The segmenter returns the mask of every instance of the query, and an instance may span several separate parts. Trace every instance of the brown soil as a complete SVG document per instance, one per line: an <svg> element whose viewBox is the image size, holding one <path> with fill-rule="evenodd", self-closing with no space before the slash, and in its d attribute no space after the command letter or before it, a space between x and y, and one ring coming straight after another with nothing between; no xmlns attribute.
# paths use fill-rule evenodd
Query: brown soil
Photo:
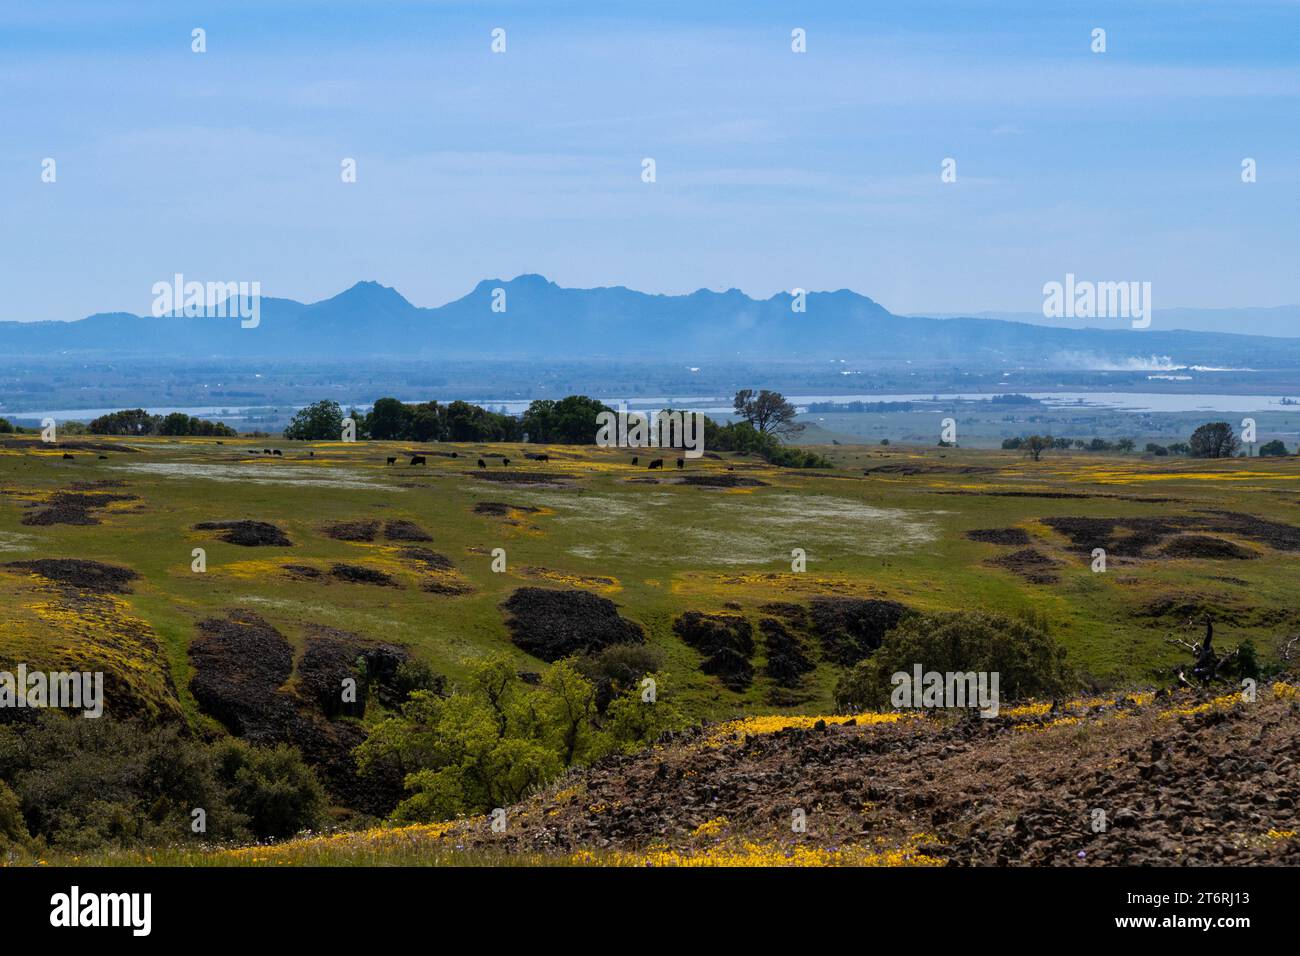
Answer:
<svg viewBox="0 0 1300 956"><path fill-rule="evenodd" d="M721 683L732 691L744 691L753 681L753 668L750 660L754 651L753 629L749 621L742 616L726 614L708 614L692 610L684 613L673 622L673 630L685 643L705 656L700 668L704 673L718 677Z"/></svg>
<svg viewBox="0 0 1300 956"><path fill-rule="evenodd" d="M815 664L809 657L803 642L777 618L765 618L759 621L759 628L763 635L766 660L762 673L777 687L788 689L799 688L804 675L815 669ZM768 702L777 703L776 699Z"/></svg>
<svg viewBox="0 0 1300 956"><path fill-rule="evenodd" d="M199 635L191 642L189 653L195 672L189 686L199 705L238 735L257 742L278 742L288 735L294 714L292 698L278 690L292 672L293 656L289 643L274 627L252 612L238 611L223 619L207 619L198 624Z"/></svg>
<svg viewBox="0 0 1300 956"><path fill-rule="evenodd" d="M571 484L570 476L562 474L554 473L507 471L477 471L471 472L472 476L479 480L504 483L527 484L539 484L559 486L567 486Z"/></svg>
<svg viewBox="0 0 1300 956"><path fill-rule="evenodd" d="M350 583L374 585L397 588L401 585L388 573L364 566L344 563L334 563L329 572L330 576L338 580Z"/></svg>
<svg viewBox="0 0 1300 956"><path fill-rule="evenodd" d="M1102 547L1111 555L1126 557L1158 557L1161 553L1157 549L1166 539L1184 532L1208 532L1240 536L1282 551L1300 551L1300 528L1246 514L1222 511L1204 511L1195 516L1179 515L1164 517L1102 518L1082 517L1051 517L1042 519L1045 524L1068 538L1076 550L1090 553L1093 548Z"/></svg>
<svg viewBox="0 0 1300 956"><path fill-rule="evenodd" d="M1244 560L1258 558L1258 553L1227 540L1203 535L1183 535L1173 539L1161 547L1160 553L1172 558L1199 558L1219 560L1226 559Z"/></svg>
<svg viewBox="0 0 1300 956"><path fill-rule="evenodd" d="M1216 510L1202 512L1209 516L1201 525L1199 530L1236 534L1267 545L1275 550L1290 551L1300 551L1300 527L1289 525L1260 518L1253 515Z"/></svg>
<svg viewBox="0 0 1300 956"><path fill-rule="evenodd" d="M980 491L964 489L955 490L939 490L934 493L945 495L1048 499L1085 500L1108 499L1146 503L1168 503L1180 501L1176 498L1149 496L1135 496L1100 493L1034 491Z"/></svg>
<svg viewBox="0 0 1300 956"><path fill-rule="evenodd" d="M120 594L131 593L129 583L140 576L130 568L81 559L54 558L9 562L2 567L25 570L34 573L52 582L91 592Z"/></svg>
<svg viewBox="0 0 1300 956"><path fill-rule="evenodd" d="M66 440L48 444L27 439L15 438L0 438L0 447L15 449L30 449L38 447L54 448L66 451L109 451L129 453L136 453L139 449L124 445L104 442L90 441Z"/></svg>
<svg viewBox="0 0 1300 956"><path fill-rule="evenodd" d="M477 502L473 510L477 514L495 517L509 517L512 512L529 513L535 513L541 510L535 507L497 502Z"/></svg>
<svg viewBox="0 0 1300 956"><path fill-rule="evenodd" d="M379 530L380 521L372 519L365 519L353 521L333 523L322 528L322 533L331 539L353 542L373 542Z"/></svg>
<svg viewBox="0 0 1300 956"><path fill-rule="evenodd" d="M417 524L412 521L404 519L386 521L384 527L384 537L391 541L416 542L424 542L431 541L432 537Z"/></svg>
<svg viewBox="0 0 1300 956"><path fill-rule="evenodd" d="M45 526L61 524L86 526L100 524L99 520L93 513L115 502L140 500L134 495L113 494L106 492L56 492L46 501L29 505L29 511L22 519L22 524L30 526Z"/></svg>
<svg viewBox="0 0 1300 956"><path fill-rule="evenodd" d="M413 547L403 549L399 552L399 556L405 559L416 563L427 569L440 570L455 570L455 566L451 560L444 555L426 548Z"/></svg>
<svg viewBox="0 0 1300 956"><path fill-rule="evenodd" d="M1056 570L1059 566L1059 562L1033 548L1026 548L1012 553L989 559L986 563L1018 574L1031 583L1038 584L1056 584L1059 580Z"/></svg>
<svg viewBox="0 0 1300 956"><path fill-rule="evenodd" d="M1300 763L1293 745L1300 732L1300 703L1277 699L1261 684L1258 704L1185 716L1161 716L1174 705L1168 697L1146 706L1123 703L1070 710L1074 721L1050 727L1045 717L905 721L878 725L836 724L750 736L733 735L706 746L715 728L665 736L659 747L630 756L615 756L571 773L551 788L509 810L507 832L494 834L486 824L467 824L453 834L457 843L523 852L573 852L586 849L641 850L655 843L689 851L726 838L793 847L892 847L919 833L933 834L939 842L922 851L956 865L1187 865L1300 864L1300 839L1268 836L1300 830ZM720 836L705 838L693 833L702 823L725 819ZM791 833L792 808L807 812L807 833ZM1106 828L1094 831L1094 810L1105 812ZM1175 702L1184 708L1200 699L1189 694Z"/></svg>
<svg viewBox="0 0 1300 956"><path fill-rule="evenodd" d="M808 629L808 608L802 605L791 602L770 602L760 606L759 610L770 615L780 618L790 624L801 629Z"/></svg>
<svg viewBox="0 0 1300 956"><path fill-rule="evenodd" d="M225 542L247 547L269 546L282 547L293 546L291 542L280 528L267 522L247 520L205 522L194 525L194 530L212 530L225 532L219 538Z"/></svg>
<svg viewBox="0 0 1300 956"><path fill-rule="evenodd" d="M755 487L768 486L767 482L754 478L727 474L719 475L708 475L688 474L676 479L675 483L693 486L722 488Z"/></svg>
<svg viewBox="0 0 1300 956"><path fill-rule="evenodd" d="M458 580L440 579L432 579L422 585L422 590L429 593L447 596L459 596L474 593L475 589L472 585Z"/></svg>
<svg viewBox="0 0 1300 956"><path fill-rule="evenodd" d="M207 619L198 625L199 633L188 651L196 672L189 686L202 709L222 722L233 734L263 745L288 743L298 747L307 761L318 771L331 797L343 806L373 814L387 813L402 795L400 771L360 778L352 750L365 739L365 730L355 721L332 722L327 717L342 710L341 683L346 668L363 656L367 671L376 674L381 686L405 656L404 650L330 628L309 625L307 645L299 670L299 696L284 687L293 669L292 651L287 640L271 625L252 612L236 611L226 619ZM358 701L366 700L366 682L358 680ZM337 711L333 695L337 688Z"/></svg>
<svg viewBox="0 0 1300 956"><path fill-rule="evenodd" d="M126 482L121 479L100 479L89 481L76 481L69 484L68 490L73 491L95 491L112 488L121 488L126 486Z"/></svg>
<svg viewBox="0 0 1300 956"><path fill-rule="evenodd" d="M325 716L332 719L339 716L363 717L365 713L369 693L372 687L378 691L381 700L387 697L389 703L398 703L392 689L399 665L409 658L409 652L395 645L378 643L353 633L322 626L313 626L297 668L297 687L300 695L315 702ZM344 679L356 679L356 701L345 701L343 693Z"/></svg>
<svg viewBox="0 0 1300 956"><path fill-rule="evenodd" d="M1266 628L1274 632L1291 631L1300 623L1300 608L1266 604L1247 596L1213 592L1203 589L1196 591L1170 591L1157 594L1135 607L1131 612L1133 617L1158 619L1163 624L1177 627L1193 620L1201 623L1208 615L1217 625L1237 629Z"/></svg>
<svg viewBox="0 0 1300 956"><path fill-rule="evenodd" d="M318 579L323 576L323 572L317 568L305 565L293 564L286 564L282 566L285 571L296 577L308 579Z"/></svg>
<svg viewBox="0 0 1300 956"><path fill-rule="evenodd" d="M500 607L508 613L507 626L514 644L526 652L549 662L573 655L593 653L613 644L644 642L644 633L640 625L620 617L616 605L608 599L577 589L556 590L536 587L518 588Z"/></svg>
<svg viewBox="0 0 1300 956"><path fill-rule="evenodd" d="M966 532L966 537L971 540L986 543L1010 546L1024 546L1030 544L1030 537L1026 531L1020 528L1011 527L996 529L979 529Z"/></svg>
<svg viewBox="0 0 1300 956"><path fill-rule="evenodd" d="M886 632L898 624L910 609L898 602L872 599L820 597L813 600L809 609L811 631L821 644L828 659L843 666L851 666L866 657L879 647Z"/></svg>
<svg viewBox="0 0 1300 956"><path fill-rule="evenodd" d="M958 466L927 463L923 464L915 463L891 463L865 469L863 474L887 474L910 475L937 474L971 475L996 473L998 469L987 466Z"/></svg>

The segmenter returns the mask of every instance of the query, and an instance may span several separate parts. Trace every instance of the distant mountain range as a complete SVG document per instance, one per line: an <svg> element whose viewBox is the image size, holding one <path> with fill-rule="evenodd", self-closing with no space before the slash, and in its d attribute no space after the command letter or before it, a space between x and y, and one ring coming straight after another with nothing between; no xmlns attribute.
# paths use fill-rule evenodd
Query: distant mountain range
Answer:
<svg viewBox="0 0 1300 956"><path fill-rule="evenodd" d="M985 368L1029 364L1037 368L1163 368L1169 365L1269 369L1300 367L1300 340L1202 331L1161 331L1161 313L1150 330L1133 330L1126 319L1114 319L1114 329L1071 329L985 317L942 318L895 315L868 297L848 290L808 293L805 312L793 312L789 293L758 301L735 289L675 296L642 293L622 287L565 289L536 274L507 280L483 280L465 297L435 308L416 307L391 288L367 280L316 304L262 297L258 328L241 328L238 318L143 317L122 313L97 314L74 322L0 322L0 355L65 360L79 357L304 359L413 358L510 358L639 361L693 365L706 360L824 358L850 361Z"/></svg>
<svg viewBox="0 0 1300 956"><path fill-rule="evenodd" d="M1154 310L1153 329L1242 333L1273 337L1300 338L1300 304L1274 307L1215 309L1171 308ZM975 313L963 313L961 317L990 319L1069 328L1084 328L1098 325L1097 320L1077 319L1049 319L1038 313L982 311ZM953 318L960 316L953 313L917 313L928 317Z"/></svg>

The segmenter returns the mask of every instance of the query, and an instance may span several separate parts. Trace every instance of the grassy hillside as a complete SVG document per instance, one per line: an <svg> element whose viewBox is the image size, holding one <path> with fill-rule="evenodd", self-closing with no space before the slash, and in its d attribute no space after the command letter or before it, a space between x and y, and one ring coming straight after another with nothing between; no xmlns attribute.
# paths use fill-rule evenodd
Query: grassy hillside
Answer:
<svg viewBox="0 0 1300 956"><path fill-rule="evenodd" d="M1215 611L1222 647L1251 636L1267 660L1300 618L1293 595L1300 545L1300 469L1295 458L1207 461L1056 455L1037 463L1009 452L906 448L834 447L834 472L791 472L729 455L651 471L628 452L575 447L348 444L196 439L73 439L54 446L11 437L0 448L0 646L0 663L104 668L110 675L110 712L180 713L196 724L204 721L190 693L189 645L201 620L252 610L297 643L308 624L324 624L407 647L453 681L490 650L512 652L520 670L542 671L547 665L511 646L500 604L521 586L577 587L611 598L664 654L669 692L691 716L719 719L770 712L827 713L837 669L809 642L816 669L781 697L764 674L764 644L758 641L753 685L731 691L700 670L701 656L672 632L673 619L688 609L745 615L757 624L772 603L803 604L820 595L885 598L928 611L979 607L1044 617L1089 680L1112 685L1149 682L1181 655L1163 640L1194 612ZM21 562L67 557L124 566L140 575L123 593L70 594ZM240 546L196 524L248 519L275 524L290 545ZM382 528L395 520L413 522L433 539L418 545L447 557L454 568L438 570L409 557L410 542L388 539ZM341 563L388 574L390 586L348 581L330 574ZM337 540L328 525L380 521L372 541ZM1098 543L1110 546L1107 573L1090 571L1090 551ZM206 549L207 572L190 570L194 548ZM791 550L806 551L807 571L791 572ZM492 551L506 550L506 571L492 572ZM412 449L428 457L425 467L407 464ZM524 460L523 451L549 454L549 461Z"/></svg>

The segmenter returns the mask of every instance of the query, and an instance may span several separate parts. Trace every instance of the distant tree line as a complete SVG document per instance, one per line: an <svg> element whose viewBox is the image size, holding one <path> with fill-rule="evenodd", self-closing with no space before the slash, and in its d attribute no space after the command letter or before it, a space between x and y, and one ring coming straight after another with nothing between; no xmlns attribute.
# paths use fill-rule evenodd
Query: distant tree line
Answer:
<svg viewBox="0 0 1300 956"><path fill-rule="evenodd" d="M110 413L94 419L86 426L89 433L97 435L136 436L235 437L238 432L223 423L199 419L177 411L165 416L150 414L143 409L138 408Z"/></svg>
<svg viewBox="0 0 1300 956"><path fill-rule="evenodd" d="M522 441L525 435L533 443L594 444L597 431L595 419L600 412L613 410L593 399L576 395L557 400L537 400L519 417L492 411L460 400L444 404L434 401L411 404L389 397L378 399L369 413L361 414L354 410L347 414L356 425L356 438L388 441L449 442L489 442ZM345 414L337 402L327 400L315 403L298 411L283 432L285 438L299 440L338 440L342 432Z"/></svg>
<svg viewBox="0 0 1300 956"><path fill-rule="evenodd" d="M1188 442L1178 442L1167 445L1148 443L1144 452L1155 456L1182 455L1198 458L1223 458L1237 456L1242 444L1229 424L1224 422L1204 424L1196 429ZM1126 454L1133 451L1136 442L1131 438L1122 438L1112 443L1100 438L1085 441L1081 439L1057 438L1050 436L1031 435L1004 439L1001 448L1009 450L1022 449L1037 461L1043 452L1050 449L1063 450L1073 449L1100 452L1118 451ZM1279 439L1260 445L1259 456L1283 456L1288 454L1285 444Z"/></svg>
<svg viewBox="0 0 1300 956"><path fill-rule="evenodd" d="M518 417L457 400L446 404L433 401L410 405L390 396L377 400L369 413L345 412L338 402L325 399L297 411L282 433L287 440L339 441L345 418L352 418L358 440L433 442L519 442L526 438L529 443L595 445L598 414L616 410L588 396L573 395L557 400L536 400ZM735 408L742 420L722 425L705 417L704 447L709 450L756 454L783 468L830 468L833 464L815 453L782 444L782 436L796 436L803 426L795 422L796 409L777 392L744 390L736 395Z"/></svg>

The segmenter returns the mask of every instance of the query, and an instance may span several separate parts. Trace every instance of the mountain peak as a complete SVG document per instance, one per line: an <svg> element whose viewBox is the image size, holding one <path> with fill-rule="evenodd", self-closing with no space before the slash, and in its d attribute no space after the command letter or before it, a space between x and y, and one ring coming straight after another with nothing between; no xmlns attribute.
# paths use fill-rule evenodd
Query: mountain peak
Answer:
<svg viewBox="0 0 1300 956"><path fill-rule="evenodd" d="M411 303L392 287L385 286L375 280L362 280L327 301L346 300L350 302L399 304L410 307Z"/></svg>

